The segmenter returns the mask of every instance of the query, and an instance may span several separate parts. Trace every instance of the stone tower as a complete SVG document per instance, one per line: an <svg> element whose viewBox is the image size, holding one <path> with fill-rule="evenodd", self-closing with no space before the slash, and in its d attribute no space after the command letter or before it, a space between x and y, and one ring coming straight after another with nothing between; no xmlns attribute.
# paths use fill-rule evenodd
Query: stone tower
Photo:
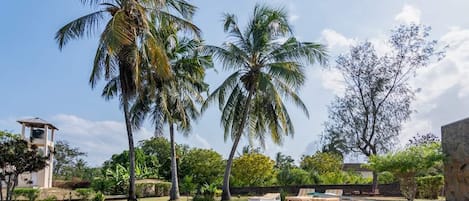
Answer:
<svg viewBox="0 0 469 201"><path fill-rule="evenodd" d="M20 187L29 187L48 188L52 187L52 183L54 152L54 135L56 130L58 130L54 125L42 119L35 117L37 118L25 119L16 121L22 125L21 132L21 137L25 140L37 146L40 153L48 157L47 164L45 168L37 172L23 174L19 176L18 185Z"/></svg>
<svg viewBox="0 0 469 201"><path fill-rule="evenodd" d="M451 201L469 201L469 118L446 125L442 127L442 143L443 153L445 154L444 167L445 186L446 190L445 192L446 200Z"/></svg>

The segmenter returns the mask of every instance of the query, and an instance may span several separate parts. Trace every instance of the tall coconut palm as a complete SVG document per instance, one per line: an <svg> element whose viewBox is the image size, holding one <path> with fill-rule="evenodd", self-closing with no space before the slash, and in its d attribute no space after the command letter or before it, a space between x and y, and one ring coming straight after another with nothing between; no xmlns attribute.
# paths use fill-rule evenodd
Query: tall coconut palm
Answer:
<svg viewBox="0 0 469 201"><path fill-rule="evenodd" d="M129 192L128 200L136 200L135 189L135 155L132 130L129 111L129 104L137 94L142 68L150 68L155 70L159 78L166 78L171 76L169 61L159 40L151 34L151 30L163 19L170 19L183 28L198 34L200 30L188 21L195 11L195 7L189 4L184 0L81 0L82 3L91 5L99 9L95 12L81 17L68 23L57 32L55 37L61 50L70 40L89 36L97 32L100 25L106 23L101 33L89 82L93 88L103 76L107 83L103 91L103 96L107 99L119 96L124 115L128 140L130 165ZM169 11L177 11L173 14Z"/></svg>
<svg viewBox="0 0 469 201"><path fill-rule="evenodd" d="M252 139L258 139L263 146L268 133L274 142L281 144L283 136L293 135L294 129L283 99L289 99L295 104L309 117L307 108L297 94L297 90L305 83L305 66L318 62L322 64L326 63L326 52L323 45L309 42L300 42L293 36L291 27L288 22L287 13L283 10L260 5L256 5L253 13L244 31L240 30L236 17L231 14L224 15L224 29L231 38L221 46L209 46L205 49L222 63L225 69L233 72L208 98L202 109L206 109L210 103L217 101L222 112L221 117L221 123L224 127L225 141L230 135L233 142L232 148L227 163L224 175L222 200L230 200L229 181L233 158L239 142L244 132Z"/></svg>
<svg viewBox="0 0 469 201"><path fill-rule="evenodd" d="M137 126L141 124L147 114L151 116L155 125L155 133L161 133L163 124L167 124L169 129L171 149L171 167L172 187L170 193L170 200L179 200L179 194L177 170L176 150L174 136L174 125L185 134L189 133L191 129L191 121L198 118L200 114L199 110L196 105L204 100L201 93L207 90L208 86L204 81L205 69L212 66L212 61L210 56L200 54L199 50L202 45L200 40L177 36L177 31L174 26L168 25L164 29L157 32L158 38L164 38L166 52L169 59L173 76L169 79L156 79L154 83L143 86L146 92L140 94L132 108L133 122ZM145 71L144 74L156 73L154 71Z"/></svg>

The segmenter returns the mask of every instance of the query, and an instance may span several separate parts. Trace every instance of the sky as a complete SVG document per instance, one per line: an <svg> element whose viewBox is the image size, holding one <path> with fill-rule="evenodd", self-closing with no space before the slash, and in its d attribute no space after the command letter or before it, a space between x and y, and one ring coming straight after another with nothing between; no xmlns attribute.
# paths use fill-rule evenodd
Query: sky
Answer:
<svg viewBox="0 0 469 201"><path fill-rule="evenodd" d="M19 133L21 128L16 120L31 117L41 117L60 128L55 139L64 140L88 154L86 161L94 167L128 147L122 113L116 100L106 101L100 95L102 83L92 90L88 82L97 41L95 36L73 41L60 51L54 39L55 32L69 21L91 12L93 8L83 5L78 1L44 0L3 1L0 16L0 69L0 129ZM328 46L330 66L334 66L337 55L345 53L351 45L367 40L375 43L378 51L386 51L385 41L394 27L400 24L420 23L433 27L430 38L440 41L441 46L449 45L445 59L419 70L410 84L418 92L412 105L413 113L410 120L404 124L399 138L401 146L415 134L432 132L439 136L441 126L469 116L469 24L467 12L469 1L455 0L376 1L372 0L352 1L284 0L239 0L235 1L221 0L191 0L199 8L193 22L202 29L206 44L221 45L227 38L222 27L222 13L232 13L238 16L239 23L242 27L249 17L255 4L261 3L284 8L289 14L289 21L293 25L295 34L300 40L318 42ZM323 125L327 118L327 108L334 96L343 93L343 84L340 73L331 68L316 65L307 67L307 81L300 94L310 112L309 120L294 106L288 106L295 128L294 138L286 137L282 145L275 145L268 141L264 153L273 157L278 151L291 156L298 161L302 155L314 153L318 148ZM225 142L220 124L220 112L213 106L194 125L192 133L187 137L177 135L176 141L195 147L214 149L226 157L231 147L230 138ZM213 91L228 75L217 62L217 71L209 70L206 79ZM148 121L135 135L136 142L153 136L152 124ZM361 157L348 157L347 161L358 161ZM249 143L244 139L239 148Z"/></svg>

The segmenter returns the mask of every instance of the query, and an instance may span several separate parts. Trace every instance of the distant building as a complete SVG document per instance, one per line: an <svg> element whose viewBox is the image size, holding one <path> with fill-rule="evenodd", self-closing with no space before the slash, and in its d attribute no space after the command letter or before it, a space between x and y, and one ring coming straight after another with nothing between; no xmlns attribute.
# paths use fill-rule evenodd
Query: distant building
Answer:
<svg viewBox="0 0 469 201"><path fill-rule="evenodd" d="M362 163L344 163L343 166L342 170L348 172L353 172L358 173L362 175L362 177L367 178L372 178L373 176L373 172L370 170L366 168L360 167L364 164Z"/></svg>
<svg viewBox="0 0 469 201"><path fill-rule="evenodd" d="M25 173L19 176L18 183L18 187L27 187L48 188L52 188L53 163L54 157L54 135L56 130L58 130L54 125L42 119L35 117L37 118L25 119L16 121L22 125L21 132L21 137L28 142L37 146L40 154L48 157L47 164L45 168L37 172Z"/></svg>

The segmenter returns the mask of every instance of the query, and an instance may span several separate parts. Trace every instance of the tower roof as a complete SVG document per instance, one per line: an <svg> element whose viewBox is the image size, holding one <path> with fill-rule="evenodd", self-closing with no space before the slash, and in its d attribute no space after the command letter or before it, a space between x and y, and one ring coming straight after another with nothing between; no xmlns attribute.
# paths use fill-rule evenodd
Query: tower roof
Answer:
<svg viewBox="0 0 469 201"><path fill-rule="evenodd" d="M41 128L45 126L46 125L53 129L59 130L58 129L58 128L53 125L53 124L46 121L40 118L36 117L34 118L27 119L17 120L18 123L23 124L26 126L32 127L36 127Z"/></svg>

